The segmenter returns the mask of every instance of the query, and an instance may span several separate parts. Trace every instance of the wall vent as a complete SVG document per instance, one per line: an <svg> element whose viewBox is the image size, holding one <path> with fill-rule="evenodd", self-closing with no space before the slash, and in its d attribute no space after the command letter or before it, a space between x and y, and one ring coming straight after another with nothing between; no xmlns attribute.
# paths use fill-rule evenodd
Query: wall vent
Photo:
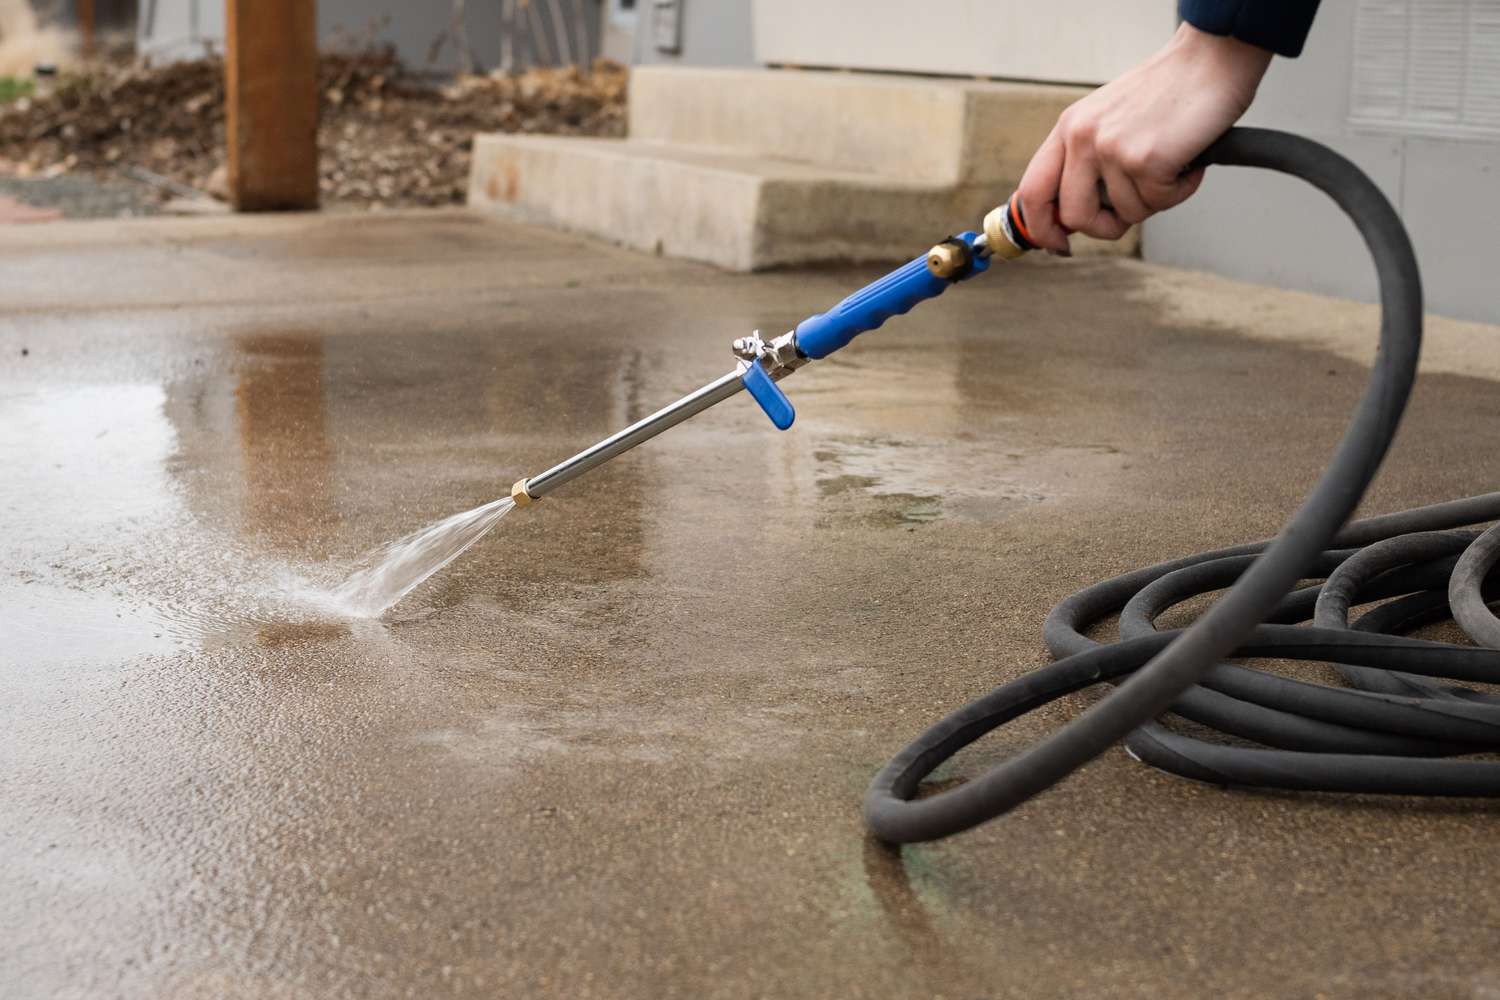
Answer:
<svg viewBox="0 0 1500 1000"><path fill-rule="evenodd" d="M1356 16L1350 124L1356 128L1456 138L1492 138L1500 136L1500 0L1359 0Z"/></svg>

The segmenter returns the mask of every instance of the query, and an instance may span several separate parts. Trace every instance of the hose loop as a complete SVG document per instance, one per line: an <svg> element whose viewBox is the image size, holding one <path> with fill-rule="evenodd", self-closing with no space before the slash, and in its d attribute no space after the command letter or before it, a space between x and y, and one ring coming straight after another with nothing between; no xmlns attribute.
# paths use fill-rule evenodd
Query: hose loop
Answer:
<svg viewBox="0 0 1500 1000"><path fill-rule="evenodd" d="M1300 178L1327 194L1355 224L1376 264L1381 306L1379 346L1364 393L1324 472L1276 538L1166 562L1093 585L1064 599L1047 615L1043 635L1057 662L1011 681L939 721L894 757L874 778L863 805L867 824L884 841L902 843L942 838L997 817L1045 790L1123 739L1134 755L1156 767L1206 782L1279 788L1448 795L1500 795L1500 762L1451 760L1456 755L1500 750L1500 702L1438 680L1500 680L1500 649L1419 641L1397 633L1454 612L1479 644L1500 647L1500 624L1485 606L1484 577L1500 558L1498 533L1412 537L1500 519L1500 492L1346 524L1386 454L1411 392L1422 338L1422 285L1410 240L1397 214L1375 184L1346 158L1311 140L1272 130L1235 128L1212 145L1200 163L1266 169ZM923 777L984 734L1053 700L1103 681L1118 685L1107 696L1047 738L954 789L915 799ZM1309 684L1222 661L1233 656L1316 660L1340 664L1351 689ZM1232 584L1229 590L1184 631L1158 632L1150 621L1170 604ZM1232 746L1183 736L1154 721L1167 710L1262 746ZM1327 576L1341 594L1312 625L1319 588L1292 591L1299 579ZM1102 645L1083 635L1090 626L1124 610L1120 640ZM1351 625L1332 610L1389 596L1399 597ZM1390 539L1370 556L1357 550Z"/></svg>

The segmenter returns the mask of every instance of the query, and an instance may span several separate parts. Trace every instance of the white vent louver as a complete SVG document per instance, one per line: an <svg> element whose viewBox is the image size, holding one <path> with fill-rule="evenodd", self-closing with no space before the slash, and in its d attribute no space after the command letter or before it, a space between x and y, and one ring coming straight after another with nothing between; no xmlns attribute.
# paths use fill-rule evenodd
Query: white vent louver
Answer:
<svg viewBox="0 0 1500 1000"><path fill-rule="evenodd" d="M1500 0L1359 0L1355 29L1355 46L1350 118L1354 126L1411 133L1455 137L1500 137Z"/></svg>

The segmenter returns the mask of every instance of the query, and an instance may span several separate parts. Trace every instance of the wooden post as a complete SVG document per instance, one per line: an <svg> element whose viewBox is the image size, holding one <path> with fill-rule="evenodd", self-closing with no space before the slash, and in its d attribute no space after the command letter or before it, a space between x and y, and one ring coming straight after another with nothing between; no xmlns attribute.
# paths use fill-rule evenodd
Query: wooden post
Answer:
<svg viewBox="0 0 1500 1000"><path fill-rule="evenodd" d="M95 54L95 31L96 25L94 0L76 0L75 11L81 38L81 53L87 59L93 58Z"/></svg>
<svg viewBox="0 0 1500 1000"><path fill-rule="evenodd" d="M315 0L226 0L226 125L228 186L232 203L238 211L313 209L318 206L318 161L317 138L318 100L316 13Z"/></svg>

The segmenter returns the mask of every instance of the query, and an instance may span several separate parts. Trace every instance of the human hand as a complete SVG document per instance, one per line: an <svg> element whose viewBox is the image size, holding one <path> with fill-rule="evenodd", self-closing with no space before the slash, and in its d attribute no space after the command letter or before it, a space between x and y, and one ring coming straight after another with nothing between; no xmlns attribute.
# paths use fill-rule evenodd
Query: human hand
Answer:
<svg viewBox="0 0 1500 1000"><path fill-rule="evenodd" d="M1102 239L1117 240L1133 225L1190 197L1202 182L1203 169L1185 172L1195 157L1239 119L1249 107L1273 54L1233 38L1210 35L1184 23L1166 46L1142 64L1068 107L1031 161L1018 188L1030 238L1037 245L1062 254L1068 253L1068 235L1074 231Z"/></svg>

